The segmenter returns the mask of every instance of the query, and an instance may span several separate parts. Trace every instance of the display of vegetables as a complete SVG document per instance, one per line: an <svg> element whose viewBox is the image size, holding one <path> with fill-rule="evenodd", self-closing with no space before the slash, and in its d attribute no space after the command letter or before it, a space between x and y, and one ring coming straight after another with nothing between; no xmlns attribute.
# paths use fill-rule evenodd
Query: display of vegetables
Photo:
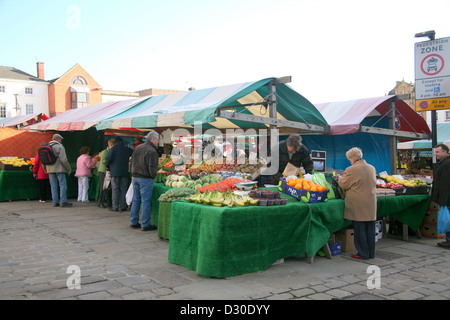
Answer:
<svg viewBox="0 0 450 320"><path fill-rule="evenodd" d="M191 196L197 192L193 189L189 188L177 188L175 189L171 189L167 191L160 196L158 200L162 202L171 202L177 200L183 200Z"/></svg>
<svg viewBox="0 0 450 320"><path fill-rule="evenodd" d="M208 189L203 193L197 190L195 194L186 199L187 201L200 204L209 205L220 207L225 206L231 207L238 206L255 206L259 203L259 199L254 199L247 195L242 197L237 195L229 190L225 192L220 192L216 189L212 192Z"/></svg>

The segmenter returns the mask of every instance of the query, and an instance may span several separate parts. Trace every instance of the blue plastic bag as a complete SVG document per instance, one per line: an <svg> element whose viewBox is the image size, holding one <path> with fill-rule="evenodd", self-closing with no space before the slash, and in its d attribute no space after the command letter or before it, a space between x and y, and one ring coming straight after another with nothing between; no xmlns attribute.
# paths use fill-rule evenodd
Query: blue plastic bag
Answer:
<svg viewBox="0 0 450 320"><path fill-rule="evenodd" d="M448 232L450 232L450 214L449 210L447 206L441 206L439 211L438 212L438 216L437 233L440 234Z"/></svg>

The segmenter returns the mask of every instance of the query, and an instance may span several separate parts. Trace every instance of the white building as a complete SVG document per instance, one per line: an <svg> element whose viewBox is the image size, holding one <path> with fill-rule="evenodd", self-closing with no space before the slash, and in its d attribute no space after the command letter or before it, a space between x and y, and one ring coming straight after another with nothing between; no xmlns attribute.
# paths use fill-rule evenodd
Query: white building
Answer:
<svg viewBox="0 0 450 320"><path fill-rule="evenodd" d="M48 82L32 75L26 73L13 67L0 66L0 118L6 118L30 114L43 113L48 116L49 114L48 91Z"/></svg>

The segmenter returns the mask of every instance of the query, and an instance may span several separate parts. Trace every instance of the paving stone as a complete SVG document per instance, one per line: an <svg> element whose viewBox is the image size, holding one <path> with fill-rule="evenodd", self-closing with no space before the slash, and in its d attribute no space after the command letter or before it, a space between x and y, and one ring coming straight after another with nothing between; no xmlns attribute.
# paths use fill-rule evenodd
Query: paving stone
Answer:
<svg viewBox="0 0 450 320"><path fill-rule="evenodd" d="M293 296L298 298L301 297L302 297L316 293L317 292L312 289L308 288L303 288L305 289L294 290L290 292Z"/></svg>

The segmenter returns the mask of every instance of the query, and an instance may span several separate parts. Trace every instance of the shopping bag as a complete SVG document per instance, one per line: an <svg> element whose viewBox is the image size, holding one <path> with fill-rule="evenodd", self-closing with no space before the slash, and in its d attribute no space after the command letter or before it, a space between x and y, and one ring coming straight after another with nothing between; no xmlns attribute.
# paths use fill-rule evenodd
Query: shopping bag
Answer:
<svg viewBox="0 0 450 320"><path fill-rule="evenodd" d="M111 179L110 171L108 170L106 170L104 181L103 188L103 190L107 190L110 187Z"/></svg>
<svg viewBox="0 0 450 320"><path fill-rule="evenodd" d="M438 213L437 234L442 234L448 232L450 232L450 215L449 210L447 206L441 206L439 211L438 212Z"/></svg>
<svg viewBox="0 0 450 320"><path fill-rule="evenodd" d="M129 186L128 190L126 194L126 201L127 205L130 205L132 203L133 195L133 182L131 182Z"/></svg>
<svg viewBox="0 0 450 320"><path fill-rule="evenodd" d="M293 176L297 176L300 172L300 168L299 168L295 166L289 162L288 162L282 174L285 177L293 175Z"/></svg>

